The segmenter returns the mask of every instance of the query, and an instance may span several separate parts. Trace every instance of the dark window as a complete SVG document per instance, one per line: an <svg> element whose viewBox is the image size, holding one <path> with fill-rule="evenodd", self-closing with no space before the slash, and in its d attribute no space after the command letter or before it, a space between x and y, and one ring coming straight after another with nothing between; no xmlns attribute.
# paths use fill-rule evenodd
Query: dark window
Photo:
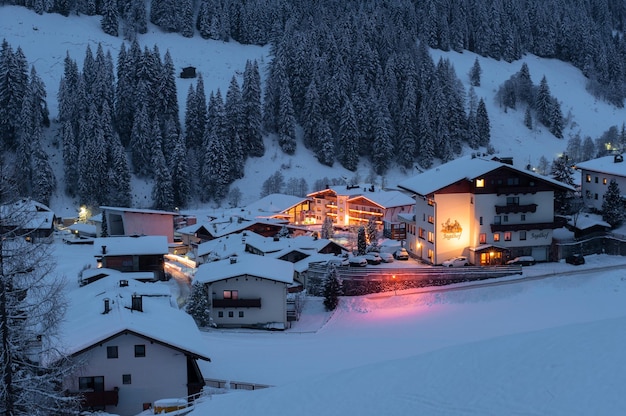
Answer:
<svg viewBox="0 0 626 416"><path fill-rule="evenodd" d="M110 359L118 358L118 347L116 346L107 346L107 358Z"/></svg>
<svg viewBox="0 0 626 416"><path fill-rule="evenodd" d="M233 311L229 311L228 314L228 315L230 318L234 317L234 313Z"/></svg>
<svg viewBox="0 0 626 416"><path fill-rule="evenodd" d="M508 215L504 215L506 216L503 216L503 222L508 222L509 220Z"/></svg>
<svg viewBox="0 0 626 416"><path fill-rule="evenodd" d="M134 348L135 357L145 357L146 355L145 345L141 344L137 345L135 345Z"/></svg>
<svg viewBox="0 0 626 416"><path fill-rule="evenodd" d="M520 230L519 235L520 240L526 240L526 231L521 231Z"/></svg>
<svg viewBox="0 0 626 416"><path fill-rule="evenodd" d="M498 225L501 224L501 217L499 216L495 216L494 219L494 224Z"/></svg>
<svg viewBox="0 0 626 416"><path fill-rule="evenodd" d="M594 195L594 199L597 200L598 200L598 195L596 192Z"/></svg>
<svg viewBox="0 0 626 416"><path fill-rule="evenodd" d="M519 205L519 197L507 197L506 201L507 205Z"/></svg>
<svg viewBox="0 0 626 416"><path fill-rule="evenodd" d="M483 216L479 217L479 224L482 225L483 225L483 217L481 217Z"/></svg>
<svg viewBox="0 0 626 416"><path fill-rule="evenodd" d="M104 391L104 376L96 376L94 377L79 377L79 390L84 391L86 390L91 391Z"/></svg>
<svg viewBox="0 0 626 416"><path fill-rule="evenodd" d="M521 221L525 221L526 219L526 214L521 214Z"/></svg>
<svg viewBox="0 0 626 416"><path fill-rule="evenodd" d="M515 186L519 185L519 178L515 177L510 177L512 178L507 178L507 185L511 186Z"/></svg>
<svg viewBox="0 0 626 416"><path fill-rule="evenodd" d="M243 318L244 316L244 311L239 311L239 318Z"/></svg>
<svg viewBox="0 0 626 416"><path fill-rule="evenodd" d="M129 374L123 374L122 376L123 380L123 384L131 384L131 375Z"/></svg>
<svg viewBox="0 0 626 416"><path fill-rule="evenodd" d="M223 311L218 311L218 316L219 318L223 318L224 316L224 315Z"/></svg>
<svg viewBox="0 0 626 416"><path fill-rule="evenodd" d="M596 175L595 180L596 185L599 181L598 177Z"/></svg>

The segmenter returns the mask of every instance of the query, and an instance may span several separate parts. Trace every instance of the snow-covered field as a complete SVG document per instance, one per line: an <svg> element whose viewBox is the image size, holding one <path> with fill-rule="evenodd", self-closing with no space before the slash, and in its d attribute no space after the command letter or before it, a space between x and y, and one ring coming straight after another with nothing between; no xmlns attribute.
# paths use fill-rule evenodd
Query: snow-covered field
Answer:
<svg viewBox="0 0 626 416"><path fill-rule="evenodd" d="M200 364L206 378L272 385L269 389L216 394L198 404L192 414L267 415L346 415L402 415L415 414L438 415L618 415L626 408L623 387L626 383L626 257L595 255L586 257L586 265L574 266L562 262L539 264L525 268L523 275L496 280L494 285L461 284L431 292L408 290L341 299L338 309L332 313L324 311L321 298L308 298L302 318L290 330L279 332L236 330L210 330L204 333L207 354L213 362ZM67 276L69 290L79 290L74 277L84 264L94 264L93 247L59 244L54 247L59 259L58 270Z"/></svg>

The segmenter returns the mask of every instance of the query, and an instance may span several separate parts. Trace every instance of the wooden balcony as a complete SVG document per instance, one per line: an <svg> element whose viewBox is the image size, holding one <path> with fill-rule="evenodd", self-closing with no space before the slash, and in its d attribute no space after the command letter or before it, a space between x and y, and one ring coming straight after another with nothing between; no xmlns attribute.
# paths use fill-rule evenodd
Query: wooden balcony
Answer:
<svg viewBox="0 0 626 416"><path fill-rule="evenodd" d="M99 408L103 408L106 406L117 406L119 400L118 389L107 391L89 391L75 392L69 393L72 395L81 396L81 407L85 409L93 408L95 409Z"/></svg>
<svg viewBox="0 0 626 416"><path fill-rule="evenodd" d="M213 307L218 308L251 308L249 307L260 308L261 306L261 298L255 299L212 299Z"/></svg>
<svg viewBox="0 0 626 416"><path fill-rule="evenodd" d="M538 188L534 186L504 186L502 187L498 187L496 190L497 195L524 194L534 194L538 192Z"/></svg>
<svg viewBox="0 0 626 416"><path fill-rule="evenodd" d="M554 222L549 222L547 223L533 223L503 224L491 224L490 227L492 232L520 231L525 230L523 231L537 230L554 229L560 227Z"/></svg>
<svg viewBox="0 0 626 416"><path fill-rule="evenodd" d="M526 205L512 204L510 205L506 205L502 206L498 205L495 206L496 212L498 214L524 213L535 213L537 208L537 204L528 204Z"/></svg>

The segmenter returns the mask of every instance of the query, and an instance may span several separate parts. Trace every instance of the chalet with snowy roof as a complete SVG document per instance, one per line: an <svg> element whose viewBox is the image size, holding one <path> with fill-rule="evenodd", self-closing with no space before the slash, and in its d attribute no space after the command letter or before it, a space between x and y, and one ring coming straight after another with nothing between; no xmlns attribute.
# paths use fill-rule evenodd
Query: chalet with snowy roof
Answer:
<svg viewBox="0 0 626 416"><path fill-rule="evenodd" d="M410 196L403 192L396 190L387 190L379 189L374 186L348 185L346 186L329 186L325 189L307 195L312 199L311 208L314 219L313 223L321 224L328 217L332 218L334 224L340 228L365 225L374 217L380 229L385 231L387 238L404 239L404 223L398 222L398 214L412 212L414 201Z"/></svg>
<svg viewBox="0 0 626 416"><path fill-rule="evenodd" d="M174 226L175 220L180 213L174 212L146 209L140 209L119 207L101 206L103 216L102 221L99 225L98 235L102 236L102 230L106 222L107 236L131 236L135 235L160 236L166 236L168 243L174 243Z"/></svg>
<svg viewBox="0 0 626 416"><path fill-rule="evenodd" d="M293 284L294 268L292 263L265 256L260 256L249 254L243 254L229 259L212 262L200 265L195 273L195 280L205 285L206 291L209 301L212 321L219 327L244 327L264 329L284 329L288 326L287 311L287 294L289 286Z"/></svg>
<svg viewBox="0 0 626 416"><path fill-rule="evenodd" d="M622 154L616 154L587 161L576 164L575 168L581 172L581 192L584 204L589 208L598 211L602 209L603 197L611 180L615 180L622 194L626 196L626 165Z"/></svg>
<svg viewBox="0 0 626 416"><path fill-rule="evenodd" d="M140 236L138 237L112 237L98 238L94 240L94 255L102 267L130 273L144 272L150 274L153 278L145 280L165 280L164 265L164 257L168 252L168 244L165 236Z"/></svg>
<svg viewBox="0 0 626 416"><path fill-rule="evenodd" d="M200 392L204 385L204 378L198 365L197 360L210 361L203 339L192 317L179 309L171 296L169 287L161 283L148 284L126 279L124 274L119 272L80 288L70 293L68 310L60 332L66 351L72 356L84 363L79 372L63 381L64 387L68 394L82 394L84 409L99 410L124 416L138 414L160 399L185 397Z"/></svg>
<svg viewBox="0 0 626 416"><path fill-rule="evenodd" d="M558 227L554 214L554 191L574 191L572 187L547 177L514 167L510 159L493 160L472 155L460 158L420 174L399 184L400 188L415 194L415 212L407 226L407 250L414 256L432 264L440 264L450 257L467 256L474 265L502 264L510 257L531 255L538 261L548 261L553 229Z"/></svg>
<svg viewBox="0 0 626 416"><path fill-rule="evenodd" d="M244 210L251 216L255 218L272 218L282 220L294 225L311 224L311 216L312 212L310 208L311 198L303 198L291 195L279 194L274 194L268 195L253 203L246 206Z"/></svg>
<svg viewBox="0 0 626 416"><path fill-rule="evenodd" d="M9 204L0 206L2 222L0 224L0 232L5 233L10 232L14 232L32 242L52 242L53 238L54 225L56 220L55 214L50 208L45 205L30 199L21 199Z"/></svg>

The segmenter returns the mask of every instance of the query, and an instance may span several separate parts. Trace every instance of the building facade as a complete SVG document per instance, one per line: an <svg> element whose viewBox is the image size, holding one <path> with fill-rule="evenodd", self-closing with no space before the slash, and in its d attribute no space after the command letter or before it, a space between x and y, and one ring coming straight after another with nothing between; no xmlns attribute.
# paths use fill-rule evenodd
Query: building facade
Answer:
<svg viewBox="0 0 626 416"><path fill-rule="evenodd" d="M600 211L602 209L603 197L611 180L615 180L622 193L626 192L626 163L624 163L623 155L620 154L603 157L579 163L574 167L581 172L581 194L584 204L588 209Z"/></svg>
<svg viewBox="0 0 626 416"><path fill-rule="evenodd" d="M412 255L428 263L440 264L447 259L458 256L467 256L474 265L491 265L502 264L512 257L531 254L538 261L548 261L553 229L559 227L554 218L554 190L574 190L571 187L500 161L475 157L464 157L440 166L401 183L400 187L415 194L415 215L408 220L406 247Z"/></svg>

